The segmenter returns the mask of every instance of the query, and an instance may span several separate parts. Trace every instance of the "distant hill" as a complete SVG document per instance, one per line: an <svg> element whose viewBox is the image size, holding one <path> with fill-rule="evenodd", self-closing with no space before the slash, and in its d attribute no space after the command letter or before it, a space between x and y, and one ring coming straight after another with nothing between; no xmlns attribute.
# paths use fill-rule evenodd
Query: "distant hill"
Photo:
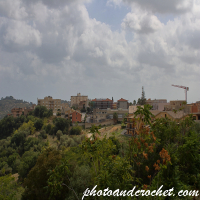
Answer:
<svg viewBox="0 0 200 200"><path fill-rule="evenodd" d="M32 102L23 101L23 100L16 99L12 96L7 96L4 98L2 97L0 101L0 119L1 119L9 113L11 113L11 109L14 108L19 108L19 107L21 108L28 107L32 106Z"/></svg>

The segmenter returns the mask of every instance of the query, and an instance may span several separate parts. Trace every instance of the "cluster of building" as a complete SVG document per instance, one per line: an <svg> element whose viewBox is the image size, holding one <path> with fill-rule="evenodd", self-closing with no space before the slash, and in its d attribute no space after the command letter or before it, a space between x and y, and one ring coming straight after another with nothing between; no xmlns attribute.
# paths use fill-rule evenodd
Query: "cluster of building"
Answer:
<svg viewBox="0 0 200 200"><path fill-rule="evenodd" d="M187 104L184 100L170 101L168 104L166 99L152 100L150 99L145 102L153 107L150 111L153 115L152 120L162 118L168 118L177 122L177 123L181 120L187 118L191 113L195 121L200 121L200 101L195 102L197 103ZM129 114L127 118L127 123L126 128L127 132L126 133L130 135L134 135L135 133L135 127L136 125L135 118L134 114L137 109L137 106L129 106Z"/></svg>
<svg viewBox="0 0 200 200"><path fill-rule="evenodd" d="M137 105L130 105L126 99L122 98L114 102L113 98L109 99L110 98L100 99L97 98L93 99L88 99L88 95L82 95L79 93L75 96L71 96L70 102L59 99L54 99L50 96L44 97L44 99L37 99L37 105L44 106L48 109L53 109L53 114L65 118L70 119L73 123L77 122L96 123L101 123L113 119L113 115L117 113L118 121L122 121L124 117L128 115L130 119L134 117L134 113L137 109ZM186 102L181 100L171 101L168 103L166 99L157 99L153 100L149 99L145 102L153 107L152 108L151 111L155 118L166 117L170 118L174 120L178 120L183 118L192 113L195 120L200 120L200 101L190 104L186 104ZM20 116L23 112L25 116L26 115L35 108L36 105L34 105L30 108L13 108L11 111L14 117Z"/></svg>

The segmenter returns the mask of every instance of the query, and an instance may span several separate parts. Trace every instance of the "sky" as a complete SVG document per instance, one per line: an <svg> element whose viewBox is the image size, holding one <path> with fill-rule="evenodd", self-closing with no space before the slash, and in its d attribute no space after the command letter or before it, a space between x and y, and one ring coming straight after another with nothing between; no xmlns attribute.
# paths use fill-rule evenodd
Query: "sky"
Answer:
<svg viewBox="0 0 200 200"><path fill-rule="evenodd" d="M147 99L185 100L185 94L183 89L171 86L172 84L185 86L189 87L188 96L188 103L200 101L200 0L170 0L166 1L154 0L49 0L0 0L0 97L11 96L15 98L37 103L37 98L43 98L48 95L56 99L70 100L70 96L75 96L79 92L84 95L88 95L88 99L101 98L112 98L116 101L121 98L127 99L131 102L141 97L142 85Z"/></svg>

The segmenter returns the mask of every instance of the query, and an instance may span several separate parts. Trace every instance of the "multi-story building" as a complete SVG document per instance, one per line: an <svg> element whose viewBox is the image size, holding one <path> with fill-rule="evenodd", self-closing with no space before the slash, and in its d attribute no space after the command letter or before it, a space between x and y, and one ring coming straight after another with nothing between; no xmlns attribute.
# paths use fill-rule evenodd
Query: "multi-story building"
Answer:
<svg viewBox="0 0 200 200"><path fill-rule="evenodd" d="M200 120L200 101L195 102L197 103L193 103L191 109L193 111L191 111L193 115L193 119L196 120Z"/></svg>
<svg viewBox="0 0 200 200"><path fill-rule="evenodd" d="M195 113L200 112L200 101L196 101L198 102L192 104L192 113Z"/></svg>
<svg viewBox="0 0 200 200"><path fill-rule="evenodd" d="M100 109L98 108L93 110L93 117L92 115L93 122L102 122L108 120L113 119L113 114L116 113L117 113L118 117L118 121L122 121L125 115L126 116L128 113L128 109L120 109L122 108L116 109L111 109L109 108L105 109Z"/></svg>
<svg viewBox="0 0 200 200"><path fill-rule="evenodd" d="M113 106L113 98L112 100L107 98L108 99L98 99L96 98L94 99L90 102L91 108L95 109L97 108L101 109L105 109L110 108L110 110Z"/></svg>
<svg viewBox="0 0 200 200"><path fill-rule="evenodd" d="M128 109L128 100L126 100L122 98L118 100L117 103L117 107L120 108L124 109Z"/></svg>
<svg viewBox="0 0 200 200"><path fill-rule="evenodd" d="M165 106L169 105L169 102L168 104L166 99L157 99L153 100L149 99L147 101L146 99L146 104L148 104L152 106L152 109L150 110L156 110L163 111Z"/></svg>
<svg viewBox="0 0 200 200"><path fill-rule="evenodd" d="M72 114L72 123L79 122L81 122L82 118L82 117L81 113L80 113L76 111L75 110Z"/></svg>
<svg viewBox="0 0 200 200"><path fill-rule="evenodd" d="M88 107L87 103L88 103L87 99L88 101L88 96L82 95L80 94L82 93L78 93L77 96L71 96L71 108L73 106L78 107L80 103L80 101L86 101L86 107Z"/></svg>
<svg viewBox="0 0 200 200"><path fill-rule="evenodd" d="M179 111L175 112L171 111L159 111L151 110L151 111L154 116L154 117L151 118L155 119L164 118L168 118L174 121L178 122L183 119L186 119L184 118L189 116L189 115L183 111Z"/></svg>
<svg viewBox="0 0 200 200"><path fill-rule="evenodd" d="M175 101L170 101L169 105L165 105L164 107L164 111L182 110L184 113L188 113L188 114L192 112L192 105L190 104L186 104L186 101L184 100L173 100Z"/></svg>
<svg viewBox="0 0 200 200"><path fill-rule="evenodd" d="M84 109L85 111L87 106L86 107L87 103L87 101L80 101L80 103L78 105L78 109L80 110Z"/></svg>
<svg viewBox="0 0 200 200"><path fill-rule="evenodd" d="M82 117L81 113L80 113L73 109L69 109L71 110L65 111L65 118L69 119L73 122L71 123L77 122L81 122L82 121Z"/></svg>
<svg viewBox="0 0 200 200"><path fill-rule="evenodd" d="M10 111L12 112L12 116L15 117L20 117L24 112L24 108L14 108Z"/></svg>
<svg viewBox="0 0 200 200"><path fill-rule="evenodd" d="M44 106L48 109L52 109L55 116L58 110L62 111L61 110L62 108L61 103L61 99L54 99L50 96L48 96L43 99L37 99L38 103L38 105L43 106Z"/></svg>
<svg viewBox="0 0 200 200"><path fill-rule="evenodd" d="M65 112L71 109L68 103L62 103L61 106L61 114L64 115L65 115Z"/></svg>
<svg viewBox="0 0 200 200"><path fill-rule="evenodd" d="M129 116L131 117L127 117L126 130L127 130L126 134L134 136L136 135L135 130L136 125L134 116Z"/></svg>
<svg viewBox="0 0 200 200"><path fill-rule="evenodd" d="M27 116L29 112L34 111L34 110L36 106L36 104L32 104L32 106L27 108L24 108L24 115Z"/></svg>
<svg viewBox="0 0 200 200"><path fill-rule="evenodd" d="M106 121L107 111L107 109L102 109L96 108L98 109L93 109L93 117L92 115L93 122L101 122Z"/></svg>

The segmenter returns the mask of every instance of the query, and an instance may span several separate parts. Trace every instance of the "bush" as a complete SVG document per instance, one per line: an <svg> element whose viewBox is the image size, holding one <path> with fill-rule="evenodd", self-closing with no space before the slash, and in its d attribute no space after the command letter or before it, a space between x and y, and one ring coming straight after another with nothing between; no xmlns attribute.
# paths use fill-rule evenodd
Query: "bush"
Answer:
<svg viewBox="0 0 200 200"><path fill-rule="evenodd" d="M47 191L45 187L47 186L47 179L48 181L50 175L49 173L50 169L52 171L56 166L60 164L61 156L61 152L56 150L52 148L48 148L39 156L35 165L29 172L27 177L24 182L25 192L23 193L22 200L28 200L33 199L38 200L36 199L41 199L48 200L50 196L50 192L47 193ZM55 198L53 199L57 199L59 198Z"/></svg>
<svg viewBox="0 0 200 200"><path fill-rule="evenodd" d="M46 133L50 134L51 130L51 124L49 124L45 127Z"/></svg>
<svg viewBox="0 0 200 200"><path fill-rule="evenodd" d="M56 134L58 140L60 140L60 138L63 134L61 130L58 130Z"/></svg>
<svg viewBox="0 0 200 200"><path fill-rule="evenodd" d="M23 131L21 131L15 134L14 135L11 140L11 144L15 143L17 147L18 146L22 145L23 146L25 142L26 137L26 133Z"/></svg>
<svg viewBox="0 0 200 200"><path fill-rule="evenodd" d="M80 126L74 126L76 127L72 127L70 131L70 135L80 135L82 130Z"/></svg>
<svg viewBox="0 0 200 200"><path fill-rule="evenodd" d="M35 110L34 111L34 116L41 118L48 117L52 116L53 115L53 111L51 109L49 110L44 106L36 106Z"/></svg>
<svg viewBox="0 0 200 200"><path fill-rule="evenodd" d="M41 119L37 119L39 120L35 121L34 125L36 129L36 131L41 130L41 129L43 125L43 120Z"/></svg>
<svg viewBox="0 0 200 200"><path fill-rule="evenodd" d="M45 139L47 138L47 135L45 130L42 130L39 135L38 137Z"/></svg>
<svg viewBox="0 0 200 200"><path fill-rule="evenodd" d="M35 166L39 153L37 152L30 151L26 151L23 155L22 158L19 168L19 172L18 172L21 179L24 179L27 175L31 169L31 168Z"/></svg>
<svg viewBox="0 0 200 200"><path fill-rule="evenodd" d="M55 118L53 121L55 125L55 129L54 132L55 130L54 134L56 134L58 130L61 130L63 133L64 130L68 130L69 128L69 121L67 119L61 118Z"/></svg>
<svg viewBox="0 0 200 200"><path fill-rule="evenodd" d="M121 129L122 129L126 128L126 124L122 123L121 124Z"/></svg>

